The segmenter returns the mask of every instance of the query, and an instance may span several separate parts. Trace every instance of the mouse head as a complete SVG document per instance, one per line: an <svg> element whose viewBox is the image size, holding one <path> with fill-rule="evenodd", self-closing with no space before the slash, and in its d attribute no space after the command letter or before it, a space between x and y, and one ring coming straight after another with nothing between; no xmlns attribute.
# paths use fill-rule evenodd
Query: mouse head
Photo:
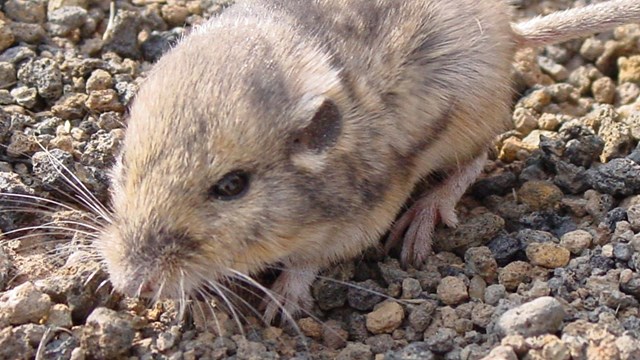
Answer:
<svg viewBox="0 0 640 360"><path fill-rule="evenodd" d="M211 29L191 35L158 62L143 84L132 107L120 160L113 170L112 187L113 222L105 230L98 245L116 289L130 295L146 293L164 297L182 296L237 272L252 274L295 254L311 256L323 247L326 239L340 233L342 225L377 198L381 185L359 175L352 166L362 166L363 152L374 151L355 141L357 129L366 120L356 112L356 106L345 93L340 71L332 66L331 59L320 51L299 41L286 29L276 27L267 34L246 24L232 28Z"/></svg>

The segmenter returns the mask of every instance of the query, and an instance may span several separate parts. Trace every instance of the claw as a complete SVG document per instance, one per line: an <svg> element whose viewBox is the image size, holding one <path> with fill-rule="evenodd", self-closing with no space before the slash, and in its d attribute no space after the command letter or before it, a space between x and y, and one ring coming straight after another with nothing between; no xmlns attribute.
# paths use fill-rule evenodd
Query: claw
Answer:
<svg viewBox="0 0 640 360"><path fill-rule="evenodd" d="M476 179L482 170L487 158L485 153L468 164L461 167L447 178L444 182L421 197L394 224L387 239L385 246L387 251L394 247L404 238L401 256L403 266L409 265L420 266L432 252L433 234L439 220L449 227L456 227L458 223L455 206L467 189Z"/></svg>

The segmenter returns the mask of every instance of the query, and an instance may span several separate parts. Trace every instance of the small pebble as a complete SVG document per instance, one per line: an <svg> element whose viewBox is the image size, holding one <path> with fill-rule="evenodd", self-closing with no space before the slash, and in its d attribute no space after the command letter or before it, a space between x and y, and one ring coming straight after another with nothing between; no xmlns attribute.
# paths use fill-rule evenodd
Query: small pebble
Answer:
<svg viewBox="0 0 640 360"><path fill-rule="evenodd" d="M302 318L298 321L298 325L303 334L310 337L318 339L322 337L323 329L323 325L319 323L315 320L309 317L305 317L307 318Z"/></svg>
<svg viewBox="0 0 640 360"><path fill-rule="evenodd" d="M478 326L482 328L486 328L490 323L492 319L492 316L494 312L494 307L488 304L478 303L473 308L471 315L471 319L474 325Z"/></svg>
<svg viewBox="0 0 640 360"><path fill-rule="evenodd" d="M425 342L415 342L408 345L401 350L395 353L389 352L385 355L384 360L435 360L436 358L429 348L429 345Z"/></svg>
<svg viewBox="0 0 640 360"><path fill-rule="evenodd" d="M615 196L628 196L633 194L640 190L640 165L628 159L622 158L614 159L607 163L589 170L588 175L589 184L595 189L603 193Z"/></svg>
<svg viewBox="0 0 640 360"><path fill-rule="evenodd" d="M71 315L71 311L67 305L63 304L54 304L51 308L48 315L45 323L49 326L61 328L65 328L70 329L73 325L73 323Z"/></svg>
<svg viewBox="0 0 640 360"><path fill-rule="evenodd" d="M435 334L425 339L425 341L428 347L432 352L441 354L448 352L452 350L454 345L453 341L457 334L454 330L447 328L440 328L436 330Z"/></svg>
<svg viewBox="0 0 640 360"><path fill-rule="evenodd" d="M373 359L373 354L369 345L357 343L349 342L346 346L337 356L335 359L338 360L369 360Z"/></svg>
<svg viewBox="0 0 640 360"><path fill-rule="evenodd" d="M431 323L436 306L433 302L425 302L425 303L412 307L408 317L408 321L412 328L418 332L423 332L427 327Z"/></svg>
<svg viewBox="0 0 640 360"><path fill-rule="evenodd" d="M498 280L500 284L504 286L507 290L512 291L516 289L521 283L527 283L531 281L531 275L532 267L529 263L522 261L516 261L509 264L503 268L499 270ZM485 292L485 299L487 299L487 295Z"/></svg>
<svg viewBox="0 0 640 360"><path fill-rule="evenodd" d="M500 234L488 243L487 246L492 252L495 260L499 266L504 266L513 261L517 260L524 252L525 247L519 239L511 234Z"/></svg>
<svg viewBox="0 0 640 360"><path fill-rule="evenodd" d="M8 62L0 62L0 89L5 89L10 87L14 85L17 81L16 72L14 65Z"/></svg>
<svg viewBox="0 0 640 360"><path fill-rule="evenodd" d="M562 246L547 242L548 243L533 243L526 247L526 254L532 265L537 265L552 269L554 268L566 266L570 259L570 252Z"/></svg>
<svg viewBox="0 0 640 360"><path fill-rule="evenodd" d="M0 296L0 318L6 318L10 324L17 325L28 323L37 323L49 314L52 304L50 297L36 289L33 283L27 282L4 293Z"/></svg>
<svg viewBox="0 0 640 360"><path fill-rule="evenodd" d="M366 315L366 326L369 331L374 334L391 333L400 326L405 315L404 310L401 305L394 301L385 301L375 308L375 310Z"/></svg>
<svg viewBox="0 0 640 360"><path fill-rule="evenodd" d="M562 191L554 184L544 181L529 181L521 186L517 193L518 199L529 206L534 211L552 208L559 204L563 196Z"/></svg>
<svg viewBox="0 0 640 360"><path fill-rule="evenodd" d="M627 218L631 226L632 230L636 232L640 232L640 204L636 204L638 205L633 205L628 208L627 211Z"/></svg>
<svg viewBox="0 0 640 360"><path fill-rule="evenodd" d="M565 313L561 303L553 297L541 297L512 309L504 313L498 321L497 326L498 331L504 335L512 335L519 334L526 337L540 335L548 333L555 333L559 328L562 323Z"/></svg>
<svg viewBox="0 0 640 360"><path fill-rule="evenodd" d="M618 81L621 83L630 82L640 84L640 55L636 55L629 57L622 57L618 58L618 69L619 67Z"/></svg>
<svg viewBox="0 0 640 360"><path fill-rule="evenodd" d="M516 130L523 134L528 134L537 128L538 122L534 114L530 109L520 107L515 109L513 115L513 119L514 125Z"/></svg>
<svg viewBox="0 0 640 360"><path fill-rule="evenodd" d="M46 2L44 1L8 0L4 6L4 10L7 16L13 20L18 22L35 23L43 23L46 18Z"/></svg>
<svg viewBox="0 0 640 360"><path fill-rule="evenodd" d="M482 277L478 276L474 276L470 279L468 292L470 299L475 300L483 301L485 292L487 285L486 281Z"/></svg>
<svg viewBox="0 0 640 360"><path fill-rule="evenodd" d="M353 286L349 286L347 292L347 303L353 308L362 311L370 311L374 306L382 301L385 290L372 280L366 280L366 281L353 284ZM327 308L331 307L326 306ZM404 279L403 284L404 286Z"/></svg>
<svg viewBox="0 0 640 360"><path fill-rule="evenodd" d="M496 306L501 298L502 300L506 295L506 287L502 284L494 284L489 286L485 289L484 296L485 303Z"/></svg>
<svg viewBox="0 0 640 360"><path fill-rule="evenodd" d="M480 360L518 360L518 357L515 352L511 347L502 345L493 348L487 356Z"/></svg>
<svg viewBox="0 0 640 360"><path fill-rule="evenodd" d="M121 112L124 110L124 106L119 102L116 91L108 88L107 90L100 90L92 91L89 95L88 99L86 100L85 105L90 110L98 112L105 112L112 111Z"/></svg>
<svg viewBox="0 0 640 360"><path fill-rule="evenodd" d="M412 278L405 278L402 283L402 294L401 299L413 299L418 297L422 293L422 288L419 280Z"/></svg>
<svg viewBox="0 0 640 360"><path fill-rule="evenodd" d="M485 246L480 247L473 247L468 249L465 253L464 257L467 270L482 277L485 281L490 283L494 282L497 276L497 264L490 249Z"/></svg>
<svg viewBox="0 0 640 360"><path fill-rule="evenodd" d="M494 214L486 213L472 218L465 222L458 225L455 229L447 228L442 231L436 232L434 244L440 251L455 251L453 250L463 251L470 247L483 245L494 237L504 228L505 222L502 218Z"/></svg>
<svg viewBox="0 0 640 360"><path fill-rule="evenodd" d="M113 87L113 81L111 75L107 72L100 69L96 69L87 80L86 87L87 92L102 90L107 90Z"/></svg>
<svg viewBox="0 0 640 360"><path fill-rule="evenodd" d="M345 330L340 322L333 320L328 320L324 325L322 329L323 333L322 338L324 345L331 349L340 349L346 346L349 333Z"/></svg>
<svg viewBox="0 0 640 360"><path fill-rule="evenodd" d="M611 104L614 102L616 94L616 88L615 84L611 78L607 77L603 77L593 82L592 87L592 92L596 101L602 103Z"/></svg>
<svg viewBox="0 0 640 360"><path fill-rule="evenodd" d="M517 335L508 335L501 339L501 345L507 346L513 349L517 355L521 356L526 354L529 350L529 346L525 340L525 338L521 335L515 334Z"/></svg>
<svg viewBox="0 0 640 360"><path fill-rule="evenodd" d="M589 232L582 230L576 230L564 234L560 240L560 245L568 250L575 255L580 254L584 250L590 247L593 237Z"/></svg>
<svg viewBox="0 0 640 360"><path fill-rule="evenodd" d="M438 299L444 303L448 305L456 305L466 301L469 297L467 285L463 279L459 277L455 276L448 276L443 278L437 288Z"/></svg>
<svg viewBox="0 0 640 360"><path fill-rule="evenodd" d="M377 354L384 353L388 351L393 349L395 345L395 342L391 334L380 334L379 335L375 335L366 339L365 342L370 348L371 352Z"/></svg>
<svg viewBox="0 0 640 360"><path fill-rule="evenodd" d="M160 333L156 341L156 345L159 351L164 352L174 347L179 339L179 334L180 330L178 326L173 326L170 330Z"/></svg>
<svg viewBox="0 0 640 360"><path fill-rule="evenodd" d="M625 243L618 243L613 245L613 256L617 259L621 261L629 261L634 251L632 247L629 244Z"/></svg>
<svg viewBox="0 0 640 360"><path fill-rule="evenodd" d="M561 118L558 115L549 113L543 113L538 120L538 125L541 130L556 131L560 126L562 122Z"/></svg>

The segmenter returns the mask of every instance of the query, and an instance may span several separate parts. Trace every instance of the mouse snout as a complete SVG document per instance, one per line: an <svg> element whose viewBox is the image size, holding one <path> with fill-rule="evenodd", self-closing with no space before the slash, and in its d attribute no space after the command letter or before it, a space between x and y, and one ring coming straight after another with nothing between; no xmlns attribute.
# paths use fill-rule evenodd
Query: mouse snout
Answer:
<svg viewBox="0 0 640 360"><path fill-rule="evenodd" d="M185 282L181 277L186 276L185 265L197 253L197 241L185 231L178 231L159 228L140 231L140 228L129 231L129 225L121 224L112 229L103 239L100 247L113 285L116 290L128 296L152 297L156 296L171 297L171 293L182 289L175 289L176 285Z"/></svg>

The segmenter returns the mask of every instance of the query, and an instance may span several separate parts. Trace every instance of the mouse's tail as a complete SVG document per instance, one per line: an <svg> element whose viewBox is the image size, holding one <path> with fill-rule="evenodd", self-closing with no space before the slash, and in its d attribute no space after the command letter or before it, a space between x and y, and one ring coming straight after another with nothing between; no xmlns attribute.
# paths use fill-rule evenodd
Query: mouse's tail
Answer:
<svg viewBox="0 0 640 360"><path fill-rule="evenodd" d="M512 23L512 28L516 35L519 47L533 47L556 43L612 29L617 26L635 22L640 24L640 0L612 0L605 2L594 4L583 7L560 11L546 16L540 16L518 23Z"/></svg>

